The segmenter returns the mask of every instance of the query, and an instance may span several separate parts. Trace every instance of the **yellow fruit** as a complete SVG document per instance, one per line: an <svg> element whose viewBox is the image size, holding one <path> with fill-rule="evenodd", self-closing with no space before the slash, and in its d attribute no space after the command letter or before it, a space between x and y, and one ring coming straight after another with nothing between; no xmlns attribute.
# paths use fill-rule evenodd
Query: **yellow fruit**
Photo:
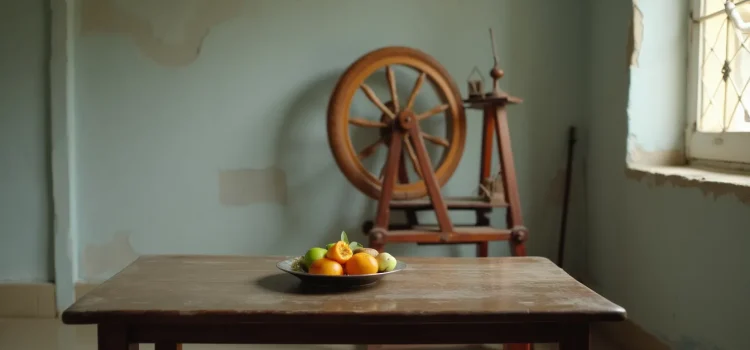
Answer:
<svg viewBox="0 0 750 350"><path fill-rule="evenodd" d="M345 264L346 273L349 275L357 275L374 274L378 272L379 265L377 261L374 257L367 253L362 252L353 255Z"/></svg>
<svg viewBox="0 0 750 350"><path fill-rule="evenodd" d="M377 256L376 260L378 261L379 267L378 272L388 272L394 270L397 265L397 261L390 253L384 252Z"/></svg>
<svg viewBox="0 0 750 350"><path fill-rule="evenodd" d="M352 257L353 253L348 244L343 241L337 241L334 245L330 247L326 255L326 258L337 262L341 264L345 263Z"/></svg>
<svg viewBox="0 0 750 350"><path fill-rule="evenodd" d="M375 257L377 257L379 253L378 251L372 248L360 248L356 249L352 252L355 254L362 252L367 253L372 256Z"/></svg>
<svg viewBox="0 0 750 350"><path fill-rule="evenodd" d="M315 261L310 265L309 270L310 274L335 276L343 275L343 269L342 265L335 261L326 258L322 258Z"/></svg>

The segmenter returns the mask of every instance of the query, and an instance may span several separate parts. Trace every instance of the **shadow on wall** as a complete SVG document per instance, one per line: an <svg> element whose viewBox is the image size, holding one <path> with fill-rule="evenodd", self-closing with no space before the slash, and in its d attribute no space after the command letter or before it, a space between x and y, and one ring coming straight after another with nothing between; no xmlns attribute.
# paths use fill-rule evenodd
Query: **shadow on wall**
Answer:
<svg viewBox="0 0 750 350"><path fill-rule="evenodd" d="M357 216L351 218L352 210L361 199L359 192L350 190L351 186L335 164L329 149L326 131L318 126L325 126L325 115L311 112L326 111L320 104L327 105L331 94L340 76L340 70L323 74L316 80L304 86L299 94L291 100L282 125L281 131L277 138L276 154L274 158L287 175L288 182L287 203L283 210L284 221L281 232L269 251L286 251L284 244L301 235L314 235L317 240L310 243L324 246L342 230L347 231L353 240L355 235L350 234L361 230L358 226L352 226L353 219L361 223L375 207L371 204ZM321 227L308 222L312 218L316 221L327 220ZM336 198L335 202L320 200L321 197ZM327 153L324 157L320 154L324 149ZM322 208L320 203L331 203ZM322 232L309 232L314 228ZM328 161L319 161L327 157Z"/></svg>
<svg viewBox="0 0 750 350"><path fill-rule="evenodd" d="M586 60L586 11L579 6L571 6L571 1L560 1L553 7L547 2L510 2L510 27L514 33L508 45L497 50L511 50L510 64L500 63L506 71L505 82L508 86L508 92L524 99L524 104L509 107L509 120L513 149L525 224L530 229L529 254L556 258L564 187L567 136L570 125L578 126L579 136L586 131L581 127L586 122L587 107L584 102L587 97L586 67L582 62ZM568 218L565 266L573 275L580 274L585 268L585 186L583 182L584 148L583 142L578 142L573 166L570 207ZM550 26L559 28L554 35L549 35ZM547 23L547 27L538 24Z"/></svg>

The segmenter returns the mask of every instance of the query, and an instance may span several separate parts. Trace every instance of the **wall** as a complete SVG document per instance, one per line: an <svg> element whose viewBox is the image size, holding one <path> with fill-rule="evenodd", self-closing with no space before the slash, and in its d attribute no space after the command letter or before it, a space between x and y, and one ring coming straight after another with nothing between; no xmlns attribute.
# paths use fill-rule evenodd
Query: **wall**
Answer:
<svg viewBox="0 0 750 350"><path fill-rule="evenodd" d="M78 210L80 279L87 282L106 279L138 255L156 253L247 254L301 254L308 246L326 243L346 229L355 240L364 240L358 227L375 213L374 203L352 187L336 167L327 144L325 114L329 96L341 72L360 55L384 45L408 45L430 53L445 66L465 95L465 80L475 64L486 73L492 64L487 28L495 28L502 66L507 74L501 86L527 101L511 111L511 124L524 212L533 235L529 244L532 254L555 257L560 209L567 127L585 121L586 8L570 2L473 1L470 7L462 1L381 1L375 2L303 1L102 1L82 0L75 56ZM471 112L465 157L443 193L462 196L475 191L480 144L478 114ZM585 233L581 161L577 161L570 225L569 269L583 271ZM468 255L474 252L472 247L389 246L395 254ZM508 254L507 245L494 244L492 254ZM504 222L499 212L494 217L499 226Z"/></svg>
<svg viewBox="0 0 750 350"><path fill-rule="evenodd" d="M626 308L632 320L676 349L750 349L750 339L747 335L745 315L750 311L750 280L747 273L750 261L746 251L749 245L750 207L729 192L723 195L704 188L690 187L664 178L625 170L627 140L638 140L644 154L672 149L671 143L680 136L673 128L683 128L674 118L681 103L686 80L674 70L685 70L685 56L674 52L686 52L687 2L639 1L643 16L643 41L637 66L628 71L626 45L632 4L630 0L591 1L592 12L590 86L591 111L589 156L587 160L588 224L588 264L591 284L600 292ZM656 128L665 128L664 141L653 138Z"/></svg>
<svg viewBox="0 0 750 350"><path fill-rule="evenodd" d="M27 1L6 1L0 4L0 61L0 144L0 282L40 282L53 280L50 216L48 148L47 89L48 24L45 15L46 2L42 0Z"/></svg>

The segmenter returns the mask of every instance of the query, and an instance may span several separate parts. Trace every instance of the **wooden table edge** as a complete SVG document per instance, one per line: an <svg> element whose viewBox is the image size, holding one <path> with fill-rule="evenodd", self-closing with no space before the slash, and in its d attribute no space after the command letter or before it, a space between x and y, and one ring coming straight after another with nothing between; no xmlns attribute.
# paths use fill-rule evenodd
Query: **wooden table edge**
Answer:
<svg viewBox="0 0 750 350"><path fill-rule="evenodd" d="M357 314L345 313L288 313L284 314L219 312L214 311L210 313L169 311L149 312L107 311L89 312L64 311L60 317L64 325L77 325L98 324L110 322L138 324L214 324L221 323L225 324L246 323L285 323L308 324L320 323L333 324L390 324L473 323L482 324L491 323L495 324L514 323L582 323L617 322L627 320L625 309L610 312L592 313L547 312L531 316L527 313L477 314L442 313L438 314L368 313Z"/></svg>

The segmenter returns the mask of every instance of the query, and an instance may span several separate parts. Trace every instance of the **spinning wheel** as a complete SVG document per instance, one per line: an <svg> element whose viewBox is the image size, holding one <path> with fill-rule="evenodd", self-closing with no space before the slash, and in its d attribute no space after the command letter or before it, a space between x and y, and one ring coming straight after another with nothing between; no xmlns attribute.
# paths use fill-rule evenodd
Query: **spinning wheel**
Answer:
<svg viewBox="0 0 750 350"><path fill-rule="evenodd" d="M392 137L399 121L399 116L410 115L418 123L444 113L448 134L445 138L422 131L416 136L427 142L443 148L442 156L433 169L438 186L442 187L450 178L460 162L466 138L466 123L464 109L458 89L445 69L435 59L420 51L405 47L386 47L371 52L361 57L350 66L340 79L331 98L328 111L328 133L330 146L337 164L347 179L357 188L371 198L379 199L383 187L385 164L378 174L374 174L364 167L363 161L374 154L379 147L390 147ZM423 197L428 193L417 155L416 140L410 135L406 135L404 145L418 178L413 183L401 175L400 182L393 185L392 199L410 199ZM377 119L351 115L352 102L357 91L362 92L372 104L378 108L381 114ZM396 66L403 66L418 73L406 101L399 98L395 70ZM355 150L350 133L350 126L377 130L379 137L376 141L361 149ZM364 80L376 74L383 74L388 83L390 96L378 96ZM426 94L428 83L437 93L438 102L434 107L424 110L416 110L415 101L420 94Z"/></svg>
<svg viewBox="0 0 750 350"><path fill-rule="evenodd" d="M478 256L488 257L488 241L510 241L512 255L526 256L524 243L528 236L522 220L505 107L510 104L521 103L519 99L500 91L498 81L503 75L496 62L489 75L493 78L493 90L484 95L481 81L469 81L469 98L463 101L455 84L445 69L434 59L421 51L405 47L385 47L366 54L349 66L340 79L331 97L328 108L328 138L335 161L347 179L360 191L379 202L375 222L366 222L363 229L368 237L370 247L382 252L386 243L447 244L476 244ZM460 162L466 138L466 119L464 104L469 108L483 110L483 127L478 195L466 197L444 198L439 190L450 178ZM448 215L448 210L475 210L477 221L472 225L454 226ZM402 100L397 84L396 69L403 66L418 75L409 81L409 96ZM507 228L490 227L488 214L494 208L507 208ZM355 148L350 130L365 129L378 137L376 141ZM353 111L355 97L360 90L375 112L365 116ZM417 210L435 210L438 226L418 225L416 214ZM426 122L435 120L441 114L445 117L446 137L427 132ZM387 160L372 173L365 165L379 148L387 149ZM496 137L501 168L496 177L492 173L492 136ZM427 93L427 85L437 94L437 102L421 108L415 102ZM407 224L390 224L390 210L406 210ZM387 92L378 94L366 79L377 76L386 82ZM433 165L425 144L440 148L442 155ZM504 348L514 350L530 350L529 344L506 344ZM407 158L417 176L411 181L407 173Z"/></svg>
<svg viewBox="0 0 750 350"><path fill-rule="evenodd" d="M525 255L524 243L528 231L523 227L507 122L506 105L521 102L499 89L498 81L504 74L497 64L497 54L490 75L493 79L493 90L487 94L483 94L481 81L469 81L469 98L462 101L456 86L445 69L433 58L418 50L405 47L384 47L366 54L355 61L341 77L330 99L328 111L328 137L335 160L345 176L354 186L371 198L379 200L375 223L365 223L364 230L369 237L370 247L381 250L386 243L451 244L477 244L479 256L487 256L487 242L492 241L511 241L513 255ZM463 152L466 135L466 119L464 104L470 108L483 110L483 123L479 195L471 197L443 198L439 190L455 171ZM409 85L409 97L402 100L398 93L395 69L401 65L418 74ZM477 223L468 227L454 228L447 211L452 209L476 211ZM349 128L361 128L378 135L377 140L359 149L355 148ZM443 113L448 132L445 138L425 132L421 125L427 120L433 120ZM363 162L381 147L387 149L387 161L374 174L367 169ZM487 213L497 207L507 207L507 229L491 228ZM352 113L355 96L360 90L377 116L364 116ZM438 227L419 226L415 212L419 210L434 210L438 221ZM415 102L429 84L436 91L438 101L423 108L416 108ZM390 225L389 218L391 209L406 210L408 225ZM497 176L492 176L492 137L496 135L501 169ZM375 76L386 82L387 92L378 95L366 79ZM433 166L425 145L429 143L442 148L444 152ZM408 178L405 159L409 159L417 176L414 182ZM420 199L428 194L429 200Z"/></svg>

